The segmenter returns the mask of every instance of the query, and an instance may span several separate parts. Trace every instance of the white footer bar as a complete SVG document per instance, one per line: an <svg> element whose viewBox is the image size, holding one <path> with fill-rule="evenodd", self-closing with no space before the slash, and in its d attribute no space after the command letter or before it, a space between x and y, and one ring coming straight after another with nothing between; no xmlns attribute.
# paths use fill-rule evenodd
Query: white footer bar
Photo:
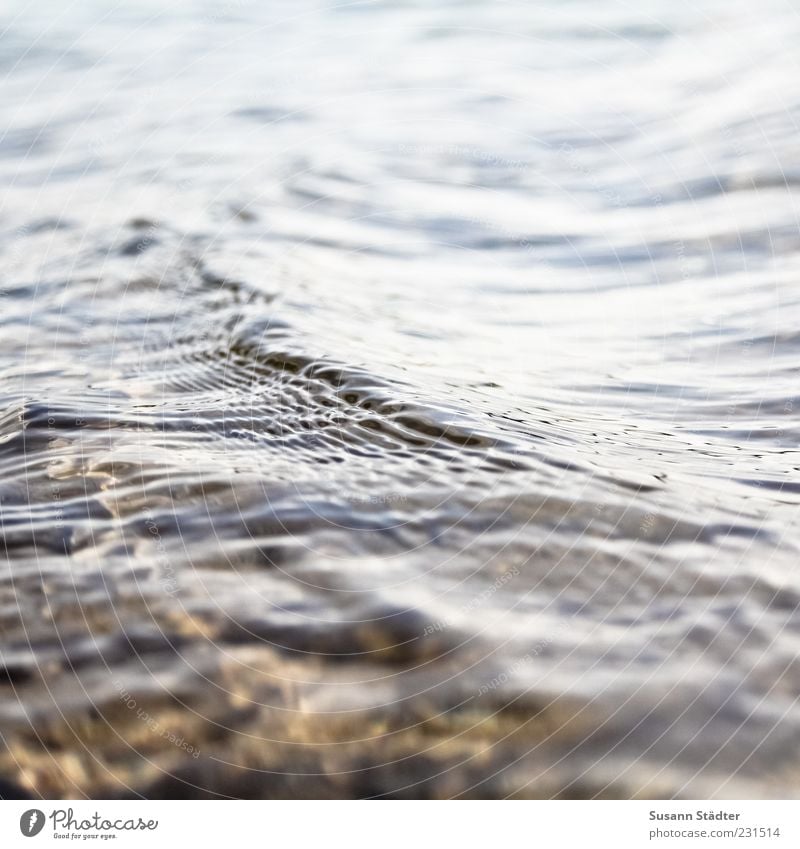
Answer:
<svg viewBox="0 0 800 849"><path fill-rule="evenodd" d="M237 846L374 849L415 849L440 845L462 849L492 849L554 846L626 849L630 847L739 847L754 846L800 848L800 801L669 802L637 801L470 801L438 802L414 801L207 801L62 801L0 801L0 847L65 844L159 847L179 847L219 845L232 849Z"/></svg>

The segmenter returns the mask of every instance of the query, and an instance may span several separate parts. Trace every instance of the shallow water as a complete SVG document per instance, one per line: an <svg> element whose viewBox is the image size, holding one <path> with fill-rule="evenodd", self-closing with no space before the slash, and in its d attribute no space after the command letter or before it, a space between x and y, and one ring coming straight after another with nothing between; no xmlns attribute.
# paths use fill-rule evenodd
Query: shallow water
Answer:
<svg viewBox="0 0 800 849"><path fill-rule="evenodd" d="M800 19L788 3L658 3L640 11L619 3L241 2L212 5L10 4L0 20L3 87L0 340L0 527L7 557L0 569L0 772L11 793L51 796L562 796L795 797L800 795L800 587L798 583L800 238L797 213Z"/></svg>

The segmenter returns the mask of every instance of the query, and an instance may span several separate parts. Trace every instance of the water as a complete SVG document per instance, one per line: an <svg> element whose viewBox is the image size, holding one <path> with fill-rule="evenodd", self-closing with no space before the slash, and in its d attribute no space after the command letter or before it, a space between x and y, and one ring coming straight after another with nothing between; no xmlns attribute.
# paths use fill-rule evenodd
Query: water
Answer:
<svg viewBox="0 0 800 849"><path fill-rule="evenodd" d="M6 3L0 45L3 81L0 489L6 558L0 571L2 792L50 796L671 796L675 797L800 796L798 501L799 234L797 213L800 19L789 2L551 3L241 2L214 4Z"/></svg>

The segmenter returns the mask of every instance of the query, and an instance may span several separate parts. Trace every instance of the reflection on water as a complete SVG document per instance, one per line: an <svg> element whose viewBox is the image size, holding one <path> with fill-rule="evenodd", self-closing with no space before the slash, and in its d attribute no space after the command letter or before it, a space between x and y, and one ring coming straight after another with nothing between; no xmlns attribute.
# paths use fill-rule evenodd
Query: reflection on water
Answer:
<svg viewBox="0 0 800 849"><path fill-rule="evenodd" d="M527 5L459 2L144 4L122 9L18 3L3 12L0 58L7 107L2 138L0 512L6 559L0 569L0 774L11 792L35 795L426 796L796 796L800 726L797 372L800 356L797 16L787 3L660 3L639 12L617 2Z"/></svg>

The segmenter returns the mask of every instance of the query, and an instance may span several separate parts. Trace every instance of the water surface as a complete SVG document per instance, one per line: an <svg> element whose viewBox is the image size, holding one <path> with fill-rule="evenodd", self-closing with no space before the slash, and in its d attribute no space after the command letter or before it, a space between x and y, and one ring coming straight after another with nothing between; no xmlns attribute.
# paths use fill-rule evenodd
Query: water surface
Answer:
<svg viewBox="0 0 800 849"><path fill-rule="evenodd" d="M0 527L6 556L0 568L0 773L14 788L34 796L793 797L800 795L800 589L798 584L800 239L797 214L800 19L790 3L537 3L296 2L30 4L14 0L0 19L0 72L3 78L0 342Z"/></svg>

